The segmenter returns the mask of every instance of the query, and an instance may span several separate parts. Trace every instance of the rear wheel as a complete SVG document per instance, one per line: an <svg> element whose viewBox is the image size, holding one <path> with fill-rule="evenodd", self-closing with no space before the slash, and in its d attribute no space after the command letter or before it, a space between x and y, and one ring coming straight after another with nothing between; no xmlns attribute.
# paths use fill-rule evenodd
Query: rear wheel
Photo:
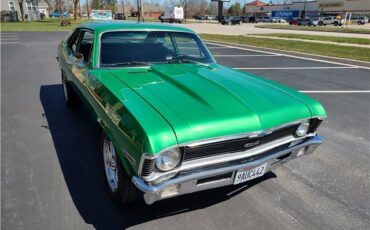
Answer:
<svg viewBox="0 0 370 230"><path fill-rule="evenodd" d="M101 150L103 157L104 168L106 177L107 187L109 193L115 202L122 204L129 203L137 200L138 196L137 190L134 184L132 183L117 155L114 147L112 141L108 138L104 132L102 132L101 141Z"/></svg>

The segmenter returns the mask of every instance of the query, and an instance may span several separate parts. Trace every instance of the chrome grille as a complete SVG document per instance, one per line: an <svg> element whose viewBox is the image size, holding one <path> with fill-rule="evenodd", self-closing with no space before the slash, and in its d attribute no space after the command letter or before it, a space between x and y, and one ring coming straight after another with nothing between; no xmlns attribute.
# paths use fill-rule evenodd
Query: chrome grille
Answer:
<svg viewBox="0 0 370 230"><path fill-rule="evenodd" d="M294 134L299 124L297 124L277 130L272 133L265 135L266 136L251 138L247 137L211 143L198 146L192 147L187 146L183 148L183 160L184 162L188 161L217 155L244 151L269 142Z"/></svg>
<svg viewBox="0 0 370 230"><path fill-rule="evenodd" d="M321 124L323 120L316 118L315 119L311 119L310 124L309 130L308 133L315 133Z"/></svg>
<svg viewBox="0 0 370 230"><path fill-rule="evenodd" d="M143 165L141 173L141 176L144 177L149 176L152 172L154 168L154 166L155 160L153 159L144 159Z"/></svg>

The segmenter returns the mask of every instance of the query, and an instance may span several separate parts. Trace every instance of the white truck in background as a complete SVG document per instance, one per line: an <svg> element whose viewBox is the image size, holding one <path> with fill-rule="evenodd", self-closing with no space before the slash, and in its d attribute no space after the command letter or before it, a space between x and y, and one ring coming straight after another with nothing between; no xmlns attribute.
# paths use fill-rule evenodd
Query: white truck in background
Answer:
<svg viewBox="0 0 370 230"><path fill-rule="evenodd" d="M175 23L173 22L181 23L183 23L182 22L184 18L184 12L183 7L166 7L165 11L159 18L162 23L164 22Z"/></svg>

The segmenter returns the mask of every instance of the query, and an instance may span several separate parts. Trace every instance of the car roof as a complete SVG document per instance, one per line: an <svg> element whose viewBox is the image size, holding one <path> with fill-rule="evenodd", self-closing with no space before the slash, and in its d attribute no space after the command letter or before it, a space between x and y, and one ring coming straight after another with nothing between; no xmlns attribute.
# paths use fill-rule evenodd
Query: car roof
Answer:
<svg viewBox="0 0 370 230"><path fill-rule="evenodd" d="M132 22L109 21L94 21L96 22L91 22L82 24L77 27L78 28L85 28L93 30L99 33L103 33L109 31L132 30L146 30L150 31L153 30L164 31L168 31L185 32L196 33L192 30L184 27L165 24L154 23Z"/></svg>

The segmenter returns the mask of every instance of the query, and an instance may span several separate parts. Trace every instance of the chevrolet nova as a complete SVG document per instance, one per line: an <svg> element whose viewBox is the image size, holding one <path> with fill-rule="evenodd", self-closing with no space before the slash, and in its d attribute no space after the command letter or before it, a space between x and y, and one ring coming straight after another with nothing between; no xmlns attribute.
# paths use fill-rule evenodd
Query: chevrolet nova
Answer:
<svg viewBox="0 0 370 230"><path fill-rule="evenodd" d="M100 151L105 172L108 190L114 200L120 203L132 202L142 195L147 205L171 197L217 187L239 184L261 176L278 165L302 155L310 154L323 142L316 132L326 114L320 103L307 96L280 84L217 64L211 54L198 36L189 29L167 25L135 23L96 22L82 25L73 30L58 47L58 59L60 67L65 99L68 106L75 106L77 101L82 101L101 128L101 147Z"/></svg>

